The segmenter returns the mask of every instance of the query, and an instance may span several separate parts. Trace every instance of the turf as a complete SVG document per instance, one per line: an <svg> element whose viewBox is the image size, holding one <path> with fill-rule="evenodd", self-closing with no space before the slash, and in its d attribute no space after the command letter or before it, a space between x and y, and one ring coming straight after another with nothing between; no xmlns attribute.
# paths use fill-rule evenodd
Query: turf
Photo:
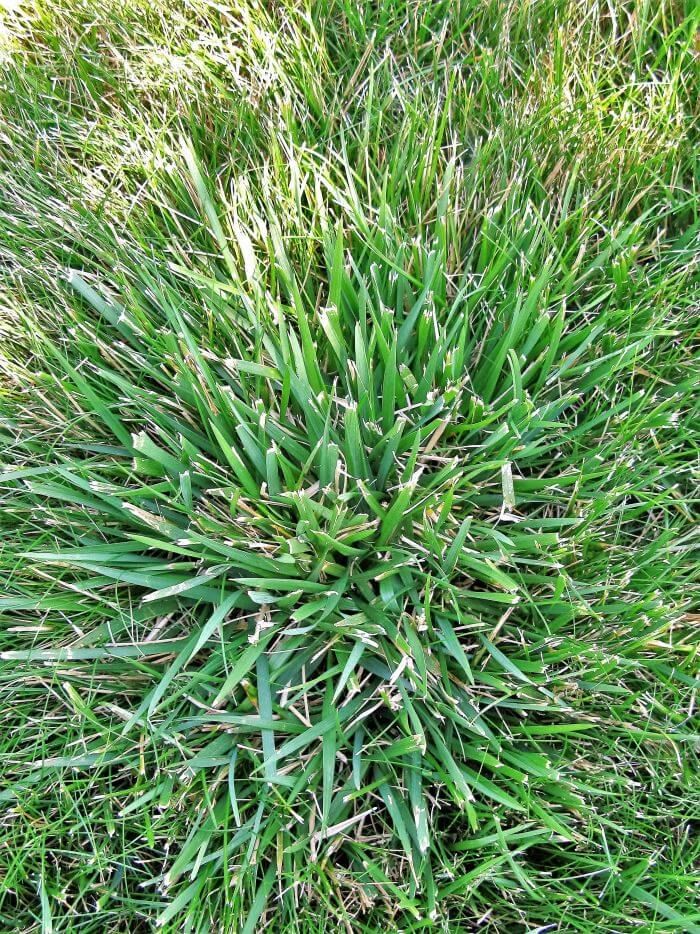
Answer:
<svg viewBox="0 0 700 934"><path fill-rule="evenodd" d="M0 746L0 929L26 932L699 931L700 792L696 698L700 677L697 602L698 321L700 12L690 3L451 0L160 2L55 0L0 7L0 687L4 717Z"/></svg>

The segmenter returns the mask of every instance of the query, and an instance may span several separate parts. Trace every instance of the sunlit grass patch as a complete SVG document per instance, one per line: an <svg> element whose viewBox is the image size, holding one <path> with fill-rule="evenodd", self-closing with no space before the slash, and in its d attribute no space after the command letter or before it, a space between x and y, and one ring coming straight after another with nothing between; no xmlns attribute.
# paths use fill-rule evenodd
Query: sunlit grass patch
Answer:
<svg viewBox="0 0 700 934"><path fill-rule="evenodd" d="M324 4L22 7L6 16L0 174L2 591L3 789L0 914L19 930L512 930L696 930L697 646L695 535L697 241L696 16L672 3L655 10L620 3L598 17L577 4Z"/></svg>

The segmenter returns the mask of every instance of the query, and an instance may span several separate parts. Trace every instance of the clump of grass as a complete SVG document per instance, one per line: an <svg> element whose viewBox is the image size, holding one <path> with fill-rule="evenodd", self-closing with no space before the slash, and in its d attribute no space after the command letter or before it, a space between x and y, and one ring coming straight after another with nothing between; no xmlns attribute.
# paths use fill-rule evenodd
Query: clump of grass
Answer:
<svg viewBox="0 0 700 934"><path fill-rule="evenodd" d="M126 85L99 49L105 33L88 31L88 53L65 79L81 107L62 102L66 149L50 146L55 175L42 172L40 150L5 165L3 261L8 272L0 409L3 444L3 672L10 722L4 741L3 918L68 930L143 925L173 930L458 929L696 929L693 901L697 654L693 615L691 455L697 440L690 322L696 296L697 205L688 168L644 161L655 140L685 159L684 89L694 20L643 20L619 34L620 52L599 23L576 46L602 52L596 75L563 68L561 31L547 86L533 88L545 50L522 42L520 14L499 41L486 14L477 26L494 51L479 58L482 85L472 95L460 40L470 16L441 4L416 13L406 36L402 3L364 14L331 6L269 14L252 4L220 17L246 39L236 53L237 77L249 92L260 74L247 69L267 56L278 96L241 102L233 138L220 42L200 43L163 94L163 110L192 98L175 131L157 109L139 111L158 157L139 166L123 99L94 93L110 80L126 101L139 99L145 69L129 70ZM591 180L590 141L624 136L645 118L630 93L624 124L610 125L606 76L650 57L674 85L673 119L648 118L633 153L616 150L615 166ZM105 171L113 146L137 162L108 167L116 190L85 177L69 147L82 144L86 112L100 129L88 155ZM147 24L171 64L202 23L183 14ZM41 79L25 59L13 72L15 132L30 119L22 108ZM568 112L578 160L564 166L554 125ZM513 88L503 114L492 110L495 79ZM103 107L115 112L128 140L110 134ZM350 83L339 98L331 78L341 72ZM206 117L219 136L211 145L200 125ZM532 116L532 101L547 101L547 114Z"/></svg>

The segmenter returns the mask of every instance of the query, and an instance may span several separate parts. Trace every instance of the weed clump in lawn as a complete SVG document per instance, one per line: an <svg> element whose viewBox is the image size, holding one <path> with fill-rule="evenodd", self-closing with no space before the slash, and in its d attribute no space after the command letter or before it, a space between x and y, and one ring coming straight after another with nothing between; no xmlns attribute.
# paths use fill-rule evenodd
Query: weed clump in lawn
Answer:
<svg viewBox="0 0 700 934"><path fill-rule="evenodd" d="M589 931L590 924L688 919L689 801L694 800L692 713L697 682L687 594L677 581L692 582L688 460L693 410L688 363L696 230L690 196L661 203L658 159L639 160L638 174L624 175L624 159L592 183L588 133L610 133L606 113L559 110L579 136L580 163L564 166L548 110L528 152L502 114L489 142L454 126L462 79L435 85L442 110L427 124L429 89L410 106L393 87L376 106L361 74L375 37L347 70L368 96L367 116L343 99L325 120L303 43L295 19L277 45L285 105L260 124L241 104L235 152L266 155L226 169L216 142L157 130L167 158L139 181L139 195L106 208L87 185L84 206L31 167L40 149L12 166L1 257L8 274L0 411L4 586L2 652L11 722L6 738L5 851L21 855L2 869L24 918L31 919L37 890L44 927L63 912L89 926L96 899L104 929L145 922L172 930L254 930L271 917L274 930L315 930L314 926L472 929L481 922L509 931L551 922ZM428 6L410 75L422 77L435 26ZM324 132L325 152L299 140L305 116ZM651 121L637 148L671 131ZM618 211L618 175L635 195ZM486 45L480 64L488 90L493 82ZM249 48L268 47L248 20ZM624 127L640 118L635 97ZM492 118L490 90L479 107Z"/></svg>

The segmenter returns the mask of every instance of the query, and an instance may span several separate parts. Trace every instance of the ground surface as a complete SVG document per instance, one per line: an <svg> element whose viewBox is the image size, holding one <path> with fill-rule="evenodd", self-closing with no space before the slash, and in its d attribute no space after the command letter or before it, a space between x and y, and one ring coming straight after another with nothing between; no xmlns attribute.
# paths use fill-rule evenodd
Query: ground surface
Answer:
<svg viewBox="0 0 700 934"><path fill-rule="evenodd" d="M490 2L147 2L5 2L0 5L0 684L1 698L0 928L10 931L621 931L699 931L698 648L694 510L697 426L699 16L691 3Z"/></svg>

